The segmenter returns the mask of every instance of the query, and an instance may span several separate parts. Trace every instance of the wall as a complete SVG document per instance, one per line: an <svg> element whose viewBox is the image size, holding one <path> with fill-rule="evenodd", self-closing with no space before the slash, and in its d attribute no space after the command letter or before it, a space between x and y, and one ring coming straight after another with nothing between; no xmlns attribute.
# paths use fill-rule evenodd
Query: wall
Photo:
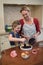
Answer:
<svg viewBox="0 0 43 65"><path fill-rule="evenodd" d="M37 5L38 4L39 5L43 5L43 0L3 0L3 3L10 4L26 4Z"/></svg>
<svg viewBox="0 0 43 65"><path fill-rule="evenodd" d="M6 32L4 30L4 17L3 6L2 0L0 0L0 33L4 32L2 33Z"/></svg>
<svg viewBox="0 0 43 65"><path fill-rule="evenodd" d="M16 20L20 19L22 16L20 14L20 10L21 6L17 6L13 5L15 6L12 5L8 6L10 5L5 5L4 8L4 18L5 24L12 24L13 21Z"/></svg>
<svg viewBox="0 0 43 65"><path fill-rule="evenodd" d="M43 27L43 5L42 7L42 29Z"/></svg>
<svg viewBox="0 0 43 65"><path fill-rule="evenodd" d="M22 6L9 5L5 5L4 8L4 20L5 24L9 24L7 25L13 24L11 23L15 20L20 20L18 19L22 18L21 13L20 15L20 10ZM31 12L32 16L38 19L41 27L42 23L42 6L40 5L35 5L37 6L31 5L29 6L28 6L31 10Z"/></svg>
<svg viewBox="0 0 43 65"><path fill-rule="evenodd" d="M35 6L34 9L34 17L38 18L40 25L41 27L42 23L42 6Z"/></svg>
<svg viewBox="0 0 43 65"><path fill-rule="evenodd" d="M4 8L4 19L5 25L8 24L8 25L13 24L11 23L15 20L18 20L22 18L22 16L20 12L20 10L22 6L19 6L15 5L17 6L13 5L5 5ZM27 6L31 9L32 15L33 17L33 6L29 5L31 6Z"/></svg>
<svg viewBox="0 0 43 65"><path fill-rule="evenodd" d="M38 5L36 4L41 5L43 5L43 0L0 0L0 33L4 33L5 32L4 27L4 15L3 4L25 4L28 5L26 4L34 5Z"/></svg>

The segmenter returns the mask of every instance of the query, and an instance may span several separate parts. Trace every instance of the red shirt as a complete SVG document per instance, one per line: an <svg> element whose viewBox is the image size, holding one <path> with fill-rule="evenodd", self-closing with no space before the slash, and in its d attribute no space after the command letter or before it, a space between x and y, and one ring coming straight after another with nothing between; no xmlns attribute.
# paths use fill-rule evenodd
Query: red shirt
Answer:
<svg viewBox="0 0 43 65"><path fill-rule="evenodd" d="M36 29L36 32L40 32L40 28L39 21L35 18L34 17L33 21L35 25ZM20 23L23 28L24 21L22 20L24 19L20 19Z"/></svg>

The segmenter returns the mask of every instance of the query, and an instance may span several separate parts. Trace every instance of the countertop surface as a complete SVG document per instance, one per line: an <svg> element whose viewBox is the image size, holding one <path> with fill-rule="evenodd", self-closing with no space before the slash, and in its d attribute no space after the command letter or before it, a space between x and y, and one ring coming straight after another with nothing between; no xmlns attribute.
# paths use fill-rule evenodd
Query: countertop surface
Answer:
<svg viewBox="0 0 43 65"><path fill-rule="evenodd" d="M0 36L4 35L8 35L10 33L8 32L2 32L1 31Z"/></svg>

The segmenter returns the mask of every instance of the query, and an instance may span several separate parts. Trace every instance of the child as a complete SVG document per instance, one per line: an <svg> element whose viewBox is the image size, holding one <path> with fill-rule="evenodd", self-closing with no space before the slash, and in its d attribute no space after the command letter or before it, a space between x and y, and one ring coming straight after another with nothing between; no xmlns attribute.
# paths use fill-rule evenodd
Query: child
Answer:
<svg viewBox="0 0 43 65"><path fill-rule="evenodd" d="M12 24L12 30L9 34L9 40L11 45L15 45L15 42L24 42L25 40L25 38L20 38L19 32L21 28L20 22L18 21L14 21Z"/></svg>

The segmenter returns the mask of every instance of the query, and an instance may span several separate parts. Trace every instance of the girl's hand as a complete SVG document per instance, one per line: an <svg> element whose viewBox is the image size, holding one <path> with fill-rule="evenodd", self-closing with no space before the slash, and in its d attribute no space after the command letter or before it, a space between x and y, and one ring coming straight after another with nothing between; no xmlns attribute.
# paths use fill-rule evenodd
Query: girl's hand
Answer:
<svg viewBox="0 0 43 65"><path fill-rule="evenodd" d="M20 38L22 39L19 41L24 42L27 40L25 38Z"/></svg>

